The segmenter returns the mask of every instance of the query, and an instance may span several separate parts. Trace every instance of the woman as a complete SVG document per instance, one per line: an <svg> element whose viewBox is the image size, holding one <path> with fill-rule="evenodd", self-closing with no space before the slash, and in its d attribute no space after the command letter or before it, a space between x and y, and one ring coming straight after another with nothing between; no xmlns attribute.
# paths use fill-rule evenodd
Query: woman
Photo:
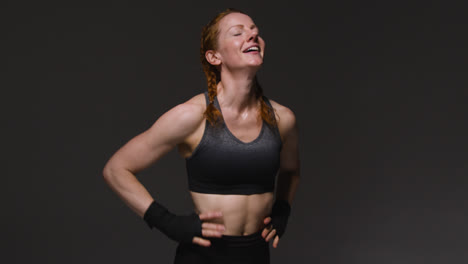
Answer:
<svg viewBox="0 0 468 264"><path fill-rule="evenodd" d="M198 95L166 112L146 131L132 139L114 154L107 163L103 171L105 180L130 208L146 221L150 228L155 227L171 238L179 242L174 263L269 263L269 241L273 241L274 249L278 246L280 238L285 230L292 202L299 179L298 135L295 117L291 110L265 97L255 75L263 63L265 43L251 18L238 10L228 9L219 14L203 28L201 42L201 60L208 83L208 91ZM179 152L186 160L190 193L194 204L194 214L182 216L173 214L155 200L134 175L154 163L174 147L178 148ZM277 175L276 194L274 189Z"/></svg>

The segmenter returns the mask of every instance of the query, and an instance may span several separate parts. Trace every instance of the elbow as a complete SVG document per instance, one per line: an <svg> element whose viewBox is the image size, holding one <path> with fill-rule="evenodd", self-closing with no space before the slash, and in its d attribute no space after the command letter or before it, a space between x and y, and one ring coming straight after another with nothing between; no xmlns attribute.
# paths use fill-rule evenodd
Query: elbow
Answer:
<svg viewBox="0 0 468 264"><path fill-rule="evenodd" d="M127 178L127 172L129 172L130 171L120 166L116 166L116 164L114 163L110 163L108 162L104 167L102 170L102 176L105 182L110 185L114 185L120 182L124 179Z"/></svg>
<svg viewBox="0 0 468 264"><path fill-rule="evenodd" d="M300 176L298 172L297 174L295 174L293 179L294 179L296 185L298 185L300 181Z"/></svg>
<svg viewBox="0 0 468 264"><path fill-rule="evenodd" d="M104 180L104 181L108 182L111 176L111 172L110 168L109 168L106 166L105 166L102 171L102 174L101 174Z"/></svg>
<svg viewBox="0 0 468 264"><path fill-rule="evenodd" d="M291 180L292 181L296 184L298 184L298 183L300 180L300 175L299 171L294 171L290 173L289 176Z"/></svg>
<svg viewBox="0 0 468 264"><path fill-rule="evenodd" d="M279 171L279 175L285 175L282 177L285 177L293 179L299 179L300 171L299 172L299 167L292 167L288 168L283 168Z"/></svg>
<svg viewBox="0 0 468 264"><path fill-rule="evenodd" d="M108 183L110 182L112 178L114 173L112 172L114 171L112 167L109 163L107 163L102 170L101 174L106 183Z"/></svg>

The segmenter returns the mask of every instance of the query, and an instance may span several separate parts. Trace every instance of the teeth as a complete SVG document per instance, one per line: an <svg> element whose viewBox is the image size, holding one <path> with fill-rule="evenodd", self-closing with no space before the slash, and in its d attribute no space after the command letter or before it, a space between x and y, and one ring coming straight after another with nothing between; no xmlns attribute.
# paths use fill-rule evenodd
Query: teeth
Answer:
<svg viewBox="0 0 468 264"><path fill-rule="evenodd" d="M259 48L257 47L250 47L250 48L246 50L248 51L259 51Z"/></svg>

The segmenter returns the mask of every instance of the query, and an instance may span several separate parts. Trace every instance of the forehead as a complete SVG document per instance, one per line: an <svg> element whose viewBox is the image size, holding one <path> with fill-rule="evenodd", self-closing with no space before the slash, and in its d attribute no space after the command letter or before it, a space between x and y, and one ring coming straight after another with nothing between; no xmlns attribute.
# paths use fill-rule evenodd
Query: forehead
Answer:
<svg viewBox="0 0 468 264"><path fill-rule="evenodd" d="M232 26L242 25L249 28L254 24L253 20L247 15L240 13L231 13L222 18L219 23L219 31L221 32L229 30Z"/></svg>

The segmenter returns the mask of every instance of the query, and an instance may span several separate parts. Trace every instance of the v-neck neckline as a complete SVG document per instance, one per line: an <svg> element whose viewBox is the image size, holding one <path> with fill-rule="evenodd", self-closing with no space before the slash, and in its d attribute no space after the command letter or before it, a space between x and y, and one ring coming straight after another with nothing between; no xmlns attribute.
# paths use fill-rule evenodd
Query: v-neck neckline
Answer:
<svg viewBox="0 0 468 264"><path fill-rule="evenodd" d="M223 117L223 121L225 129L230 136L236 141L242 144L248 145L257 142L261 137L263 133L265 128L265 123L263 119L262 121L262 125L257 137L254 139L248 142L245 142L236 137L230 130L226 123L222 112L221 107L217 98L217 96L215 96L215 101L221 114Z"/></svg>

